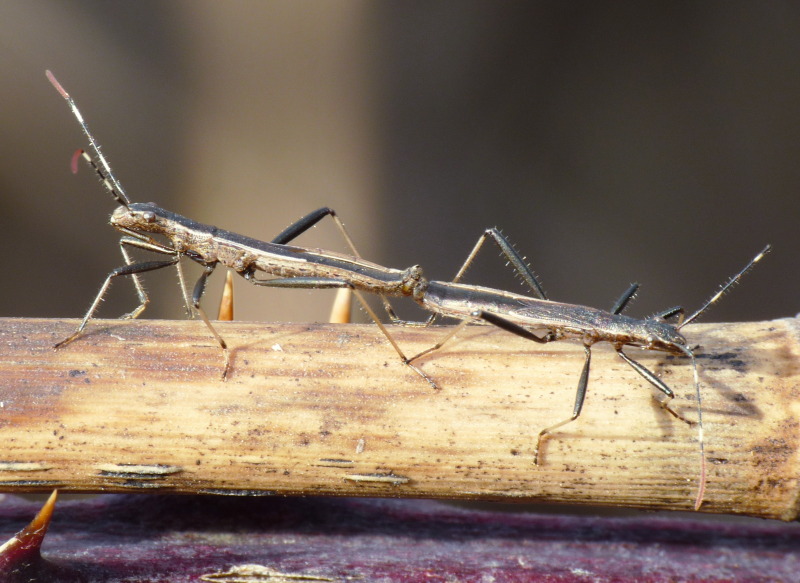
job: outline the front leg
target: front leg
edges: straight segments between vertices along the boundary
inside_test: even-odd
[[[621,348],[617,347],[615,349],[618,355],[638,373],[667,397],[666,401],[657,400],[660,406],[676,418],[690,425],[695,423],[687,419],[673,409],[670,405],[675,396],[674,391],[653,373],[641,364],[628,356],[623,352]]]
[[[126,265],[132,265],[133,261],[126,249],[126,246],[162,254],[175,255],[176,259],[179,259],[177,252],[172,248],[158,242],[133,231],[125,231],[130,233],[131,236],[123,236],[119,242],[119,247],[125,261]],[[122,319],[133,319],[138,317],[144,310],[149,302],[149,299],[142,285],[137,273],[131,273],[131,278],[134,284],[136,292],[140,302],[139,306],[130,312],[120,317]],[[174,262],[180,271],[179,260]]]
[[[70,336],[64,340],[56,344],[53,348],[57,349],[67,345],[80,335],[95,312],[107,291],[113,279],[119,276],[133,276],[137,274],[155,270],[174,265],[178,262],[179,256],[170,260],[133,263],[129,263],[115,269],[109,273],[95,299],[75,332]],[[146,305],[147,301],[146,294],[142,302],[137,309],[122,317],[135,317],[139,315]]]
[[[125,265],[118,267],[109,273],[89,309],[75,332],[67,338],[53,346],[57,349],[70,343],[80,335],[99,306],[114,278],[120,276],[132,276],[140,304],[136,309],[120,317],[126,319],[135,318],[139,316],[145,308],[149,300],[145,291],[138,278],[138,274],[175,265],[179,262],[180,256],[171,248],[151,240],[144,238],[140,235],[132,232],[130,236],[123,236],[120,240],[119,244],[121,252],[125,261]],[[125,246],[133,247],[162,254],[173,255],[169,260],[141,262],[134,263],[127,251]]]

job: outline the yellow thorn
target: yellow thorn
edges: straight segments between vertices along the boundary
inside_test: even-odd
[[[233,280],[231,271],[227,271],[226,278],[220,303],[220,305],[217,319],[221,321],[232,321],[234,317]]]
[[[351,319],[351,306],[352,290],[349,288],[339,288],[335,297],[329,319],[329,323],[350,323]]]

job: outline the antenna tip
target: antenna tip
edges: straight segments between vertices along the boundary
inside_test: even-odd
[[[71,161],[70,167],[73,174],[77,174],[78,170],[78,161],[80,157],[85,155],[85,151],[82,149],[77,149],[73,154]]]
[[[65,99],[69,99],[69,95],[66,91],[57,80],[50,70],[46,70],[46,76],[50,82],[55,88]]]

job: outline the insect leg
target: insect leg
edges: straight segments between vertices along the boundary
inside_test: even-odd
[[[687,419],[671,408],[669,404],[674,398],[674,393],[662,380],[657,377],[648,369],[625,354],[620,347],[615,349],[619,356],[624,360],[637,372],[656,388],[668,397],[667,401],[658,400],[659,404],[672,415],[678,419],[690,425],[695,423]]]
[[[546,295],[533,272],[526,262],[525,258],[518,253],[507,237],[496,228],[485,229],[452,281],[454,283],[458,283],[472,264],[481,248],[487,240],[493,241],[499,248],[516,273],[528,286],[538,299],[547,299]],[[438,315],[433,313],[426,321],[424,325],[429,326],[434,322]]]
[[[176,269],[178,277],[178,282],[181,290],[184,303],[184,307],[186,311],[187,317],[192,318],[195,316],[192,310],[192,305],[189,297],[187,291],[186,282],[181,264],[179,261],[176,265]]]
[[[179,261],[178,255],[169,260],[134,263],[129,263],[127,254],[123,254],[126,256],[126,265],[117,268],[109,273],[96,297],[82,321],[74,333],[64,340],[56,344],[53,349],[56,349],[65,346],[79,336],[98,307],[110,285],[113,278],[120,276],[134,276],[137,274],[155,270],[174,265]],[[139,315],[144,308],[147,302],[147,297],[140,285],[136,290],[141,292],[140,299],[142,302],[138,308],[124,317],[135,317]]]
[[[687,318],[681,318],[681,323],[677,328],[679,329],[699,317],[715,303],[731,288],[736,285],[743,276],[772,249],[771,245],[767,245],[764,249],[755,256],[743,269],[730,279],[700,308]]]
[[[610,313],[615,314],[620,314],[625,308],[630,301],[634,297],[640,286],[638,283],[633,283],[620,297],[615,304]]]
[[[440,389],[433,379],[423,371],[412,363],[412,359],[407,358],[402,350],[394,339],[389,333],[386,327],[381,321],[369,305],[361,292],[353,288],[353,292],[365,310],[371,317],[398,354],[404,364],[410,368],[425,380],[434,390]]]
[[[556,338],[550,333],[542,337],[538,336],[525,328],[495,314],[483,310],[479,310],[471,314],[475,317],[483,320],[500,328],[529,340],[544,344],[550,342]]]
[[[125,246],[133,247],[157,253],[174,255],[175,251],[173,249],[160,244],[154,241],[145,240],[140,237],[135,237],[123,236],[120,240],[119,245],[121,253],[125,260],[126,265],[132,265],[133,261],[126,250]],[[131,275],[140,304],[139,306],[130,312],[120,317],[122,319],[132,319],[136,318],[142,313],[149,301],[149,299],[136,272],[129,275]],[[176,255],[175,265],[180,265]]]
[[[696,362],[694,355],[690,350],[681,348],[687,356],[691,357],[696,392],[698,420],[696,423],[687,419],[672,409],[669,404],[674,397],[674,392],[650,371],[642,365],[626,355],[620,348],[615,348],[618,354],[641,375],[662,392],[669,397],[669,401],[664,402],[659,400],[659,404],[673,416],[691,426],[698,424],[698,438],[700,446],[701,467],[698,492],[695,502],[695,510],[699,509],[702,504],[705,490],[706,476],[706,465],[702,417],[702,406]],[[683,314],[683,309],[678,313]]]
[[[573,411],[571,417],[541,430],[538,436],[536,448],[534,452],[534,464],[539,465],[541,447],[544,437],[554,430],[576,420],[580,414],[583,406],[587,389],[591,358],[591,346],[584,344],[585,357],[585,361],[579,381]]]
[[[125,249],[125,245],[160,254],[180,256],[175,249],[137,232],[126,229],[119,229],[124,232],[129,233],[130,236],[123,236],[120,240],[120,250],[127,264],[132,264],[132,260]],[[132,273],[132,279],[141,304],[129,313],[120,317],[127,319],[137,318],[149,303],[149,299],[137,275]],[[190,301],[186,289],[185,280],[180,261],[176,259],[175,263],[185,308],[189,317],[193,317]]]
[[[347,230],[335,210],[328,207],[324,207],[311,212],[289,226],[276,236],[271,242],[273,243],[285,245],[304,233],[324,218],[329,215],[334,221],[338,229],[345,240],[350,250],[357,259],[362,257],[356,248]],[[391,322],[402,323],[396,315],[389,301],[384,295],[378,294],[385,310]]]
[[[127,229],[121,229],[121,231],[128,234],[120,238],[120,250],[127,264],[131,264],[132,261],[127,252],[125,246],[133,247],[147,251],[167,255],[178,255],[174,248],[159,242],[143,234]],[[132,278],[141,304],[135,309],[121,318],[137,318],[145,308],[149,300],[145,291],[137,275],[133,273]],[[176,260],[175,265],[178,272],[179,281],[187,312],[192,317],[191,307],[187,293],[180,262]]]
[[[285,288],[308,289],[326,289],[349,288],[353,287],[348,281],[331,278],[303,277],[264,279],[256,278],[254,270],[248,270],[240,273],[246,280],[255,285],[266,287]]]
[[[323,207],[308,214],[290,225],[275,237],[271,242],[278,244],[286,245],[315,225],[325,217],[330,216],[335,222],[338,228],[342,234],[349,248],[356,257],[361,258],[361,257],[343,223],[334,210],[328,207]]]
[[[550,335],[540,337],[525,328],[492,313],[481,310],[478,310],[472,313],[473,318],[479,319],[483,320],[500,328],[529,340],[544,344],[555,339]],[[439,349],[447,342],[455,336],[469,324],[471,320],[462,320],[459,324],[454,327],[439,341],[431,347],[411,357],[408,361],[413,361]]]
[[[667,320],[676,316],[678,317],[678,321],[676,326],[679,330],[682,325],[685,318],[685,312],[684,307],[679,306],[667,309],[657,314],[653,317],[662,319]]]
[[[545,292],[539,283],[534,273],[526,262],[525,258],[520,255],[505,235],[496,228],[491,228],[485,230],[478,240],[474,247],[452,281],[457,283],[461,279],[474,260],[480,250],[487,239],[492,240],[500,249],[503,254],[516,272],[528,286],[537,298],[542,299],[547,299]]]
[[[554,430],[576,419],[580,414],[586,394],[591,356],[590,345],[584,345],[586,358],[580,379],[572,416],[568,419],[543,429],[538,435],[536,447],[534,451],[534,464],[539,465],[539,454],[544,436]],[[540,337],[529,330],[492,313],[481,310],[473,312],[473,317],[481,319],[500,328],[529,340],[544,344],[557,339],[553,332]],[[464,320],[457,326],[442,340],[433,347],[415,356],[411,360],[415,359],[436,350],[467,325],[468,321]]]
[[[203,264],[204,270],[196,282],[192,295],[192,305],[195,309],[222,349],[224,362],[224,367],[221,379],[226,380],[230,364],[229,354],[227,344],[212,325],[205,311],[200,304],[201,299],[204,293],[208,277],[212,274],[217,265],[217,262],[207,264]]]
[[[137,274],[133,273],[131,277],[140,303],[138,307],[120,317],[122,319],[135,319],[143,312],[149,302],[148,296],[141,283]],[[138,241],[134,240],[129,241],[127,237],[122,237],[119,243],[120,251],[125,261],[126,265],[132,265],[133,261],[127,251],[125,245],[137,246]]]
[[[254,275],[253,269],[240,273],[244,278],[254,284],[267,287],[301,288],[318,289],[341,288],[350,288],[364,309],[373,320],[398,354],[403,362],[407,366],[424,379],[434,390],[439,388],[433,379],[423,371],[411,363],[416,357],[409,359],[402,350],[383,323],[368,303],[361,292],[357,291],[348,281],[335,279],[304,277],[272,279],[257,279]]]

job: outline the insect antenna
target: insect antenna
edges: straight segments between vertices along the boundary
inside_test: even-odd
[[[74,101],[50,71],[46,70],[46,75],[49,81],[67,102],[86,135],[95,154],[96,161],[84,151],[79,149],[73,157],[72,164],[73,173],[76,171],[77,158],[82,155],[93,168],[106,188],[120,205],[128,207],[130,202],[121,185],[115,177],[111,168],[101,151],[99,145],[90,131]]]
[[[682,322],[676,327],[679,329],[691,322],[700,316],[716,302],[732,287],[737,284],[740,279],[759,261],[771,250],[771,245],[768,245],[758,254],[739,272],[725,283],[703,306]]]
[[[97,161],[93,158],[83,149],[79,149],[73,155],[71,166],[72,174],[76,174],[78,170],[78,159],[82,157],[93,170],[98,177],[105,188],[114,198],[118,203],[128,208],[130,202],[124,192],[118,189],[121,188],[112,174],[107,174],[105,170],[101,168]]]
[[[697,510],[701,507],[704,497],[706,486],[706,477],[707,473],[706,466],[706,459],[704,445],[704,438],[702,412],[702,402],[699,379],[695,355],[688,347],[676,344],[676,347],[687,355],[691,360],[693,371],[694,382],[696,393],[697,409],[698,437],[701,460],[701,468],[699,480],[698,492],[695,502],[694,509]]]
[[[693,370],[697,404],[698,430],[698,436],[701,458],[701,468],[698,492],[695,502],[695,510],[699,509],[702,504],[705,492],[706,482],[706,460],[704,446],[704,440],[702,414],[702,402],[699,379],[695,354],[687,347],[680,344],[675,344],[676,348],[683,352],[691,359]],[[679,324],[675,329],[680,329],[700,316],[725,294],[728,290],[738,283],[741,278],[759,261],[771,250],[771,245],[767,245],[764,249],[751,260],[745,267],[732,277],[699,309]],[[681,314],[682,308],[675,308],[662,313],[662,317],[668,317]]]

